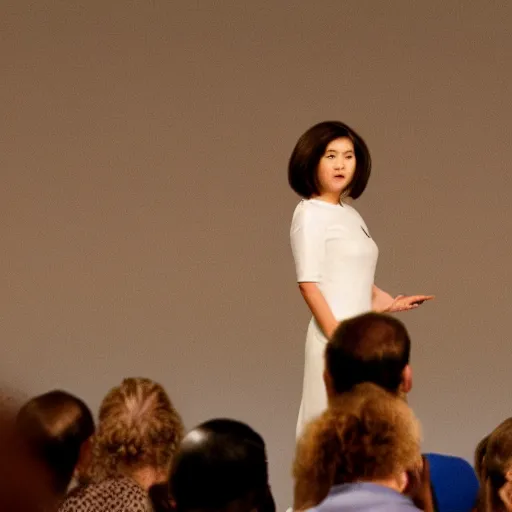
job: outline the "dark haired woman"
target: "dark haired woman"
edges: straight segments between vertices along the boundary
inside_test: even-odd
[[[366,187],[371,171],[371,157],[366,143],[355,131],[341,122],[331,121],[316,124],[300,137],[291,155],[288,171],[289,184],[303,198],[294,211],[290,235],[299,288],[313,316],[307,334],[303,392],[297,427],[298,436],[305,423],[322,412],[326,408],[327,399],[322,376],[324,369],[323,355],[326,342],[341,320],[369,311],[394,312],[409,310],[434,297],[423,295],[393,297],[373,284],[378,254],[378,249],[370,234],[369,230],[359,213],[349,204],[349,200],[359,198]]]

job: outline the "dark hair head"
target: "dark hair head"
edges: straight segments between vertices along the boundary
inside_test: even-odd
[[[55,491],[61,493],[65,492],[72,478],[74,470],[79,460],[81,447],[85,441],[91,437],[94,432],[94,421],[90,410],[82,400],[64,391],[55,390],[35,397],[30,400],[19,410],[16,421],[18,431],[29,447],[31,452],[46,466],[51,473]]]
[[[245,512],[255,508],[261,512],[274,512],[275,507],[268,483],[268,472],[265,445],[261,436],[244,423],[227,419],[215,419],[202,424],[190,432],[184,439],[175,458],[170,479],[170,489],[178,512],[222,510],[230,509]]]
[[[480,480],[483,478],[483,474],[484,462],[485,457],[490,436],[491,435],[486,435],[478,444],[475,450],[474,459],[474,465],[475,471],[477,475]]]
[[[18,433],[15,422],[16,414],[13,406],[18,406],[17,401],[11,396],[4,394],[4,390],[0,388],[0,511],[30,512],[40,512],[44,510],[54,510],[62,495],[57,496],[51,484],[51,476],[47,467],[31,454],[24,439]],[[4,397],[9,402],[3,402]]]
[[[512,418],[508,418],[495,428],[493,432],[484,438],[478,445],[475,454],[475,461],[476,471],[481,483],[481,494],[479,498],[479,509],[487,511],[511,510],[512,504]]]
[[[356,167],[354,176],[349,186],[348,196],[356,199],[361,196],[367,185],[371,171],[371,158],[369,150],[363,138],[347,125],[338,121],[326,121],[315,125],[306,131],[299,139],[290,157],[288,168],[288,178],[290,186],[296,193],[305,198],[310,198],[315,195],[319,194],[317,171],[318,164],[329,143],[339,138],[345,137],[350,139],[353,143],[356,161]]]
[[[364,382],[371,382],[378,385],[391,392],[398,392],[402,381],[404,368],[408,365],[410,356],[410,339],[404,324],[395,318],[387,315],[376,313],[366,313],[340,323],[327,345],[325,355],[326,367],[332,383],[333,389],[336,393],[342,393],[348,391],[358,384]]]

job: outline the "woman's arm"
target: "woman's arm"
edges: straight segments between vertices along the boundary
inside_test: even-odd
[[[386,292],[373,285],[372,292],[372,307],[373,311],[381,313],[389,313],[406,311],[417,308],[424,302],[434,299],[434,295],[419,295],[409,296],[399,295],[394,298]]]
[[[395,299],[391,295],[377,287],[376,285],[373,285],[372,290],[372,309],[373,311],[382,313],[383,312],[389,311]]]
[[[338,322],[334,316],[325,298],[315,282],[299,282],[299,288],[303,297],[316,321],[322,330],[327,339],[329,339],[338,325]]]

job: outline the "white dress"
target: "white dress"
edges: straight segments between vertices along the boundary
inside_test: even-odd
[[[315,282],[324,296],[336,319],[340,321],[371,310],[372,289],[378,255],[378,250],[363,219],[355,209],[346,203],[336,205],[317,199],[301,200],[297,206],[293,216],[290,233],[292,250],[296,268],[297,282]],[[323,379],[325,347],[327,340],[313,316],[309,324],[306,338],[303,389],[296,434],[299,436],[305,424],[325,410],[327,403],[327,397]]]

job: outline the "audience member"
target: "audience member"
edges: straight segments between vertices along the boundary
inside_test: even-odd
[[[170,479],[170,490],[174,500],[177,512],[275,512],[275,506],[268,480],[268,471],[265,444],[260,435],[243,423],[227,419],[215,419],[200,425],[187,434],[176,456]]]
[[[139,511],[144,512],[150,510],[148,491],[153,485],[168,481],[171,464],[176,450],[183,436],[183,425],[180,417],[167,394],[159,384],[144,378],[126,378],[121,384],[110,391],[101,404],[97,429],[93,444],[90,472],[91,483],[70,493],[62,507],[60,512],[114,512]]]
[[[376,313],[367,313],[341,322],[326,346],[324,378],[329,402],[363,382],[371,382],[405,399],[412,388],[412,372],[410,364],[411,342],[407,330],[401,321],[389,315]],[[428,454],[430,480],[431,498],[438,506],[438,512],[470,512],[474,507],[478,492],[478,485],[474,471],[466,460],[441,454]],[[424,496],[419,499],[420,503],[428,498]],[[455,488],[455,482],[460,486],[460,491]],[[295,505],[301,507],[300,502]]]
[[[16,401],[11,399],[7,394],[0,392],[0,511],[27,512],[54,512],[58,506],[58,496],[54,493],[52,478],[46,466],[38,459],[33,456],[26,442],[18,433],[15,425],[16,415]]]
[[[295,489],[295,502],[301,504],[301,509],[312,508],[317,512],[330,511],[410,511],[419,510],[410,498],[402,493],[416,483],[416,476],[422,466],[419,425],[413,413],[404,400],[374,384],[362,383],[331,401],[327,410],[307,427],[298,444],[294,467]]]
[[[409,363],[410,359],[411,344],[409,335],[403,323],[392,316],[376,313],[367,313],[341,322],[326,346],[324,378],[329,399],[351,390],[357,384],[365,382],[371,382],[391,392],[400,394],[404,397],[412,388],[412,371]]]
[[[63,499],[73,478],[74,474],[79,482],[87,468],[90,456],[90,448],[91,438],[94,432],[94,422],[92,414],[86,404],[78,398],[64,391],[54,390],[32,398],[22,406],[17,415],[16,422],[18,431],[26,442],[33,455],[45,465],[52,478],[53,491]]]
[[[489,434],[483,438],[478,444],[475,450],[474,459],[474,467],[479,480],[483,480],[483,463],[490,435]]]
[[[508,418],[497,427],[491,434],[487,436],[478,444],[475,455],[475,466],[481,484],[478,505],[478,512],[512,512],[512,418]]]
[[[0,394],[0,510],[68,512],[275,512],[275,505],[269,484],[265,443],[259,434],[243,423],[227,419],[215,419],[199,425],[183,438],[183,424],[169,397],[159,384],[144,378],[127,378],[109,392],[101,404],[96,433],[92,414],[83,400],[58,389],[32,398],[18,410]],[[475,470],[462,458],[432,453],[421,456],[420,449],[419,425],[407,403],[407,393],[412,389],[412,373],[410,365],[411,340],[403,322],[384,314],[368,313],[341,322],[326,346],[324,378],[329,402],[327,410],[308,425],[298,442],[294,467],[294,509],[298,511],[333,512],[344,510],[355,512],[371,511],[512,512],[512,417],[505,421],[479,443],[475,453]],[[79,485],[66,495],[74,476]]]

